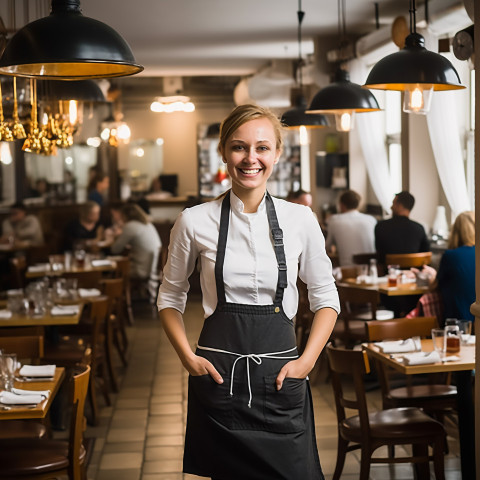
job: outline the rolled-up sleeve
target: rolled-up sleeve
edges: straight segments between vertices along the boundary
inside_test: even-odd
[[[194,269],[198,253],[194,236],[193,225],[189,211],[185,210],[178,217],[171,231],[169,247],[168,259],[164,269],[163,281],[160,287],[157,302],[157,306],[159,311],[166,308],[174,308],[183,314],[185,309],[189,287],[188,279]]]
[[[325,251],[325,239],[317,220],[313,215],[306,217],[303,232],[303,249],[299,261],[299,278],[307,285],[310,308],[313,313],[322,308],[331,308],[340,314],[340,304],[337,290],[334,278],[332,274],[332,267],[331,262]]]

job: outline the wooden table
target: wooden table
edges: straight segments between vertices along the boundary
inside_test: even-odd
[[[85,302],[78,303],[80,308],[78,314],[72,315],[51,315],[50,313],[40,316],[34,316],[14,314],[8,319],[0,319],[0,328],[5,327],[24,327],[29,326],[70,325],[75,325],[79,323]]]
[[[36,381],[22,382],[16,381],[14,386],[17,388],[29,390],[51,390],[50,396],[34,407],[28,406],[18,406],[0,405],[0,420],[37,419],[41,419],[45,417],[52,403],[54,398],[58,391],[65,376],[65,369],[57,366],[53,380],[49,381]]]
[[[394,287],[389,287],[387,283],[370,284],[368,283],[357,283],[356,278],[346,278],[339,282],[340,285],[352,286],[369,290],[375,290],[382,294],[389,296],[400,296],[417,295],[421,295],[429,291],[429,287],[419,286],[415,283],[400,283]]]
[[[403,364],[399,355],[384,354],[372,343],[362,345],[373,358],[407,375],[426,373],[434,373],[453,372],[457,389],[457,405],[460,446],[462,478],[466,480],[475,478],[475,442],[474,419],[474,408],[472,392],[472,372],[475,368],[475,345],[462,346],[459,355],[459,360],[432,364],[409,366]],[[428,352],[433,350],[432,340],[424,339],[422,343],[422,351]]]
[[[48,276],[55,276],[59,277],[66,273],[76,273],[80,274],[86,272],[98,271],[101,272],[110,272],[115,271],[117,267],[115,261],[110,261],[110,264],[106,265],[93,266],[90,264],[88,264],[83,267],[78,267],[73,264],[70,268],[66,269],[64,268],[57,270],[52,270],[49,265],[46,264],[44,269],[40,270],[31,271],[27,270],[25,273],[25,277],[30,279]]]

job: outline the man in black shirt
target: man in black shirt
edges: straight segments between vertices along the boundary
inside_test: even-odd
[[[431,250],[429,243],[424,227],[420,224],[409,219],[410,212],[413,208],[415,201],[413,195],[406,191],[402,191],[396,195],[391,206],[392,212],[392,218],[378,222],[375,229],[375,241],[376,249],[382,260],[388,254],[396,254],[426,252]]]

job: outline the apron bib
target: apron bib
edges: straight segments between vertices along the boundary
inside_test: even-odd
[[[311,394],[307,379],[285,378],[282,389],[277,391],[275,381],[280,369],[288,362],[298,357],[293,321],[286,316],[282,308],[283,292],[287,285],[286,265],[282,231],[279,227],[272,198],[266,193],[267,214],[279,270],[275,299],[272,305],[251,305],[226,303],[223,272],[230,211],[230,193],[228,192],[222,203],[220,227],[215,270],[218,303],[215,312],[206,319],[199,339],[196,354],[209,359],[225,381],[220,386],[209,375],[189,376],[188,407],[184,457],[184,472],[227,480],[323,480],[316,444]]]

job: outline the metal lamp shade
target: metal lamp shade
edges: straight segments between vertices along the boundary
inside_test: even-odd
[[[424,85],[436,91],[461,89],[465,88],[460,82],[459,75],[449,60],[442,55],[429,51],[424,47],[425,41],[422,35],[415,33],[410,33],[405,40],[405,47],[398,52],[388,55],[375,64],[368,77],[364,86],[366,88],[386,90],[397,90],[402,91],[408,89],[409,85]]]
[[[51,98],[57,100],[62,100],[66,101],[70,100],[74,100],[86,102],[106,102],[104,94],[95,81],[91,80],[72,81],[50,80],[46,80],[37,82],[38,94],[41,97]]]
[[[370,112],[379,111],[380,108],[373,94],[359,85],[349,81],[349,74],[344,70],[340,69],[336,72],[335,81],[321,90],[316,94],[307,110],[307,113],[315,113],[338,114],[344,112]]]
[[[53,79],[75,80],[91,78],[105,78],[132,75],[143,70],[142,66],[137,64],[130,48],[124,39],[114,30],[106,24],[82,15],[79,0],[52,0],[52,9],[50,15],[30,23],[19,30],[8,43],[0,60],[0,74]]]
[[[320,114],[312,114],[306,113],[307,104],[303,95],[300,95],[297,100],[294,107],[283,113],[281,120],[282,124],[287,128],[292,129],[302,126],[309,128],[322,128],[328,126],[328,122],[325,116]]]

